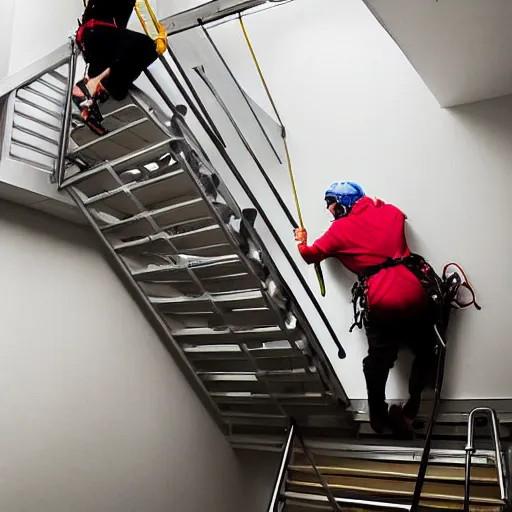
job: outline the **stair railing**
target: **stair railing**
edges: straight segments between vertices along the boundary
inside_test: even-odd
[[[75,43],[72,39],[70,42],[70,51],[69,68],[66,93],[65,103],[63,111],[63,120],[61,130],[59,135],[58,156],[55,167],[55,181],[60,190],[65,176],[66,158],[69,142],[71,125],[72,111],[72,94],[76,70],[78,50]]]
[[[434,325],[434,330],[436,335],[437,359],[436,378],[434,390],[434,402],[427,430],[426,438],[418,473],[413,496],[413,500],[410,508],[411,512],[416,512],[418,509],[427,469],[431,448],[433,433],[434,428],[437,418],[441,397],[442,386],[444,377],[444,373],[446,350],[446,344],[443,338],[440,334],[437,325]]]
[[[203,117],[199,109],[195,104],[164,55],[161,55],[160,60],[166,71],[171,78],[206,133],[214,145],[228,167],[256,209],[275,241],[278,245],[296,276],[307,294],[310,300],[327,329],[338,350],[338,356],[342,359],[346,357],[345,351],[334,330],[305,278],[285,245],[252,190],[245,181],[223,145],[208,122]],[[284,210],[290,220],[291,224],[297,227],[298,225],[285,205]],[[168,48],[169,54],[174,61],[178,60],[170,46]],[[283,207],[284,203],[275,190],[274,195]],[[183,75],[185,73],[181,65],[178,70]],[[155,85],[150,76],[146,73],[151,82]],[[190,82],[189,89],[193,87]],[[267,178],[267,183],[271,181]],[[162,97],[161,90],[159,92]]]
[[[496,411],[488,407],[479,407],[472,410],[469,415],[467,437],[465,467],[464,498],[464,512],[469,512],[470,508],[470,496],[471,474],[472,456],[476,451],[474,444],[474,431],[476,416],[482,414],[486,415],[490,423],[490,428],[494,446],[497,477],[500,491],[500,498],[505,504],[509,503],[505,483],[505,474],[499,428],[499,420]]]

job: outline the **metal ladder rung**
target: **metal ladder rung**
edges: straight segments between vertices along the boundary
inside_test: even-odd
[[[78,155],[84,151],[91,148],[108,142],[114,137],[125,132],[129,131],[134,128],[148,122],[150,120],[147,118],[143,118],[132,122],[106,134],[101,137],[98,137],[83,145],[75,149],[68,154],[68,157],[75,157],[75,155]]]
[[[108,225],[102,228],[103,232],[112,231],[127,226],[141,220],[146,220],[151,217],[156,219],[160,216],[171,214],[171,218],[181,210],[193,209],[195,207],[202,207],[206,208],[202,199],[193,199],[188,201],[187,201],[159,209],[146,211],[119,221]],[[178,219],[173,220],[179,225],[180,222],[184,222],[188,220],[187,218],[182,216]]]
[[[49,102],[60,108],[64,108],[64,94],[60,101],[36,89],[31,85],[27,85],[24,89],[30,92],[35,95],[40,97]]]
[[[217,330],[206,328],[194,328],[178,330],[174,334],[175,339],[179,342],[194,345],[212,345],[232,343],[253,343],[262,344],[274,341],[285,341],[286,334],[282,332],[280,327],[271,327],[257,328],[231,331],[229,330]]]
[[[31,116],[16,109],[16,104],[15,106],[15,115],[27,120],[36,124],[39,124],[58,133],[59,133],[60,129],[58,125],[53,125],[42,120]]]
[[[20,97],[16,95],[16,102],[20,103],[21,104],[27,105],[48,115],[58,120],[60,124],[61,119],[61,115],[31,101]]]
[[[44,74],[43,77],[41,77],[36,81],[42,84],[54,92],[63,96],[63,98],[66,94],[66,90],[62,89],[48,81],[48,80],[44,78]]]
[[[49,71],[49,73],[48,74],[58,81],[62,83],[67,86],[67,81],[68,81],[67,77],[63,75],[57,71],[53,70],[54,71]]]
[[[80,182],[88,179],[105,170],[110,166],[115,169],[118,167],[122,167],[122,170],[126,170],[123,166],[129,163],[135,167],[142,162],[147,162],[147,157],[153,154],[158,155],[158,151],[166,147],[171,142],[180,139],[172,137],[173,138],[168,138],[150,146],[113,160],[107,163],[103,162],[91,169],[79,173],[66,179],[63,184],[63,187],[72,186],[77,186]]]

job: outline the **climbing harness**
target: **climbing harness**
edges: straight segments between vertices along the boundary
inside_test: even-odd
[[[439,277],[432,267],[422,256],[414,254],[402,258],[388,259],[384,263],[367,268],[358,275],[358,279],[352,287],[352,300],[354,316],[354,321],[348,332],[352,332],[356,327],[360,329],[367,326],[369,310],[368,299],[368,280],[382,270],[400,265],[404,265],[416,276],[422,285],[428,297],[432,321],[434,324],[441,325],[447,324],[450,309],[466,309],[473,305],[478,310],[482,309],[476,301],[476,295],[462,267],[456,263],[449,263],[444,267],[442,277]],[[459,295],[461,288],[469,290],[473,299],[469,302],[461,302]],[[459,272],[448,272],[450,267],[456,267]]]
[[[298,197],[298,195],[287,138],[286,130],[264,76],[247,31],[241,14],[239,12],[239,21],[249,50],[263,86],[281,128],[281,135],[285,152],[290,180],[299,222],[299,227],[304,229],[304,224]],[[315,263],[315,270],[320,288],[321,294],[324,297],[326,293],[324,278],[320,263]]]
[[[154,40],[156,45],[156,50],[159,55],[162,55],[167,49],[167,33],[164,26],[159,22],[153,10],[150,5],[148,0],[137,0],[135,6],[135,11],[140,22],[146,34]]]

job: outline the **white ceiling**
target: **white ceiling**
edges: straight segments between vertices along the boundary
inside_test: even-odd
[[[363,0],[399,46],[442,106],[447,107],[512,94],[512,0]]]

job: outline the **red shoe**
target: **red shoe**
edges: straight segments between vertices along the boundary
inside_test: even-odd
[[[98,107],[96,98],[92,96],[86,86],[85,80],[81,80],[73,87],[72,96],[73,101],[80,111],[80,115],[83,121],[89,129],[99,136],[105,135],[108,131],[102,126],[103,117]]]

